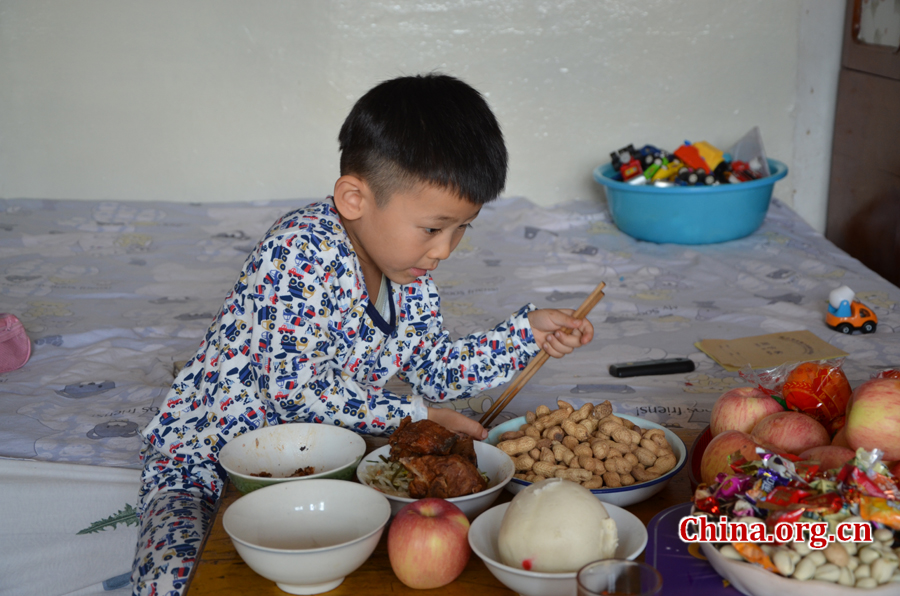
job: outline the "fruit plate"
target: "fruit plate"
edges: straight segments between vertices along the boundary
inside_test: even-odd
[[[646,429],[653,428],[662,430],[677,459],[675,467],[665,474],[654,480],[621,488],[604,488],[590,490],[596,497],[605,503],[609,503],[621,507],[625,507],[646,500],[661,491],[670,480],[685,466],[687,459],[687,450],[683,441],[672,431],[662,426],[638,417],[622,414],[615,414],[621,418],[626,419],[640,427]],[[499,437],[505,432],[511,430],[517,430],[527,422],[523,416],[503,423],[490,431],[486,442],[495,445],[499,442]],[[506,490],[514,494],[519,492],[533,483],[513,477],[506,486]]]
[[[732,560],[725,557],[710,543],[704,543],[700,545],[702,552],[714,569],[741,593],[747,596],[769,596],[777,594],[788,594],[792,596],[845,596],[849,595],[870,596],[896,596],[900,591],[897,583],[889,583],[873,588],[855,588],[818,580],[810,580],[802,581],[782,576],[776,573],[768,571],[756,565],[745,562]]]
[[[701,463],[703,454],[706,448],[712,440],[711,430],[708,425],[695,440],[692,444],[689,452],[688,475],[691,487],[692,493],[694,492],[701,482]]]

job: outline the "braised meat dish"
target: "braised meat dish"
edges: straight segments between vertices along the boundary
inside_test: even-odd
[[[487,481],[478,469],[473,439],[468,436],[457,434],[430,420],[423,420],[413,423],[407,416],[389,439],[390,449],[390,461],[400,462],[410,475],[409,492],[411,498],[435,497],[440,498],[458,497],[483,491],[487,488]]]
[[[457,454],[447,455],[426,455],[401,459],[400,463],[412,474],[409,484],[409,493],[411,498],[422,498],[426,497],[447,498],[471,494],[483,491],[487,486],[485,479],[473,464],[462,456]]]
[[[448,455],[460,437],[457,434],[434,422],[427,419],[412,423],[410,417],[406,417],[401,422],[398,428],[391,436],[388,441],[391,447],[390,454],[390,461],[400,461],[401,458],[425,455]]]

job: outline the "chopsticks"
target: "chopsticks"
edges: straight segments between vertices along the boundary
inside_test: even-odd
[[[485,412],[480,421],[483,426],[490,424],[496,417],[512,400],[516,395],[540,368],[549,357],[545,351],[541,350],[514,380],[495,403]],[[604,296],[603,290],[606,282],[601,282],[575,312],[572,316],[578,319],[583,319]],[[571,329],[565,329],[566,334],[571,333]]]

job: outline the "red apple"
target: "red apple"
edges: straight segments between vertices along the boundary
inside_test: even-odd
[[[729,464],[729,456],[739,451],[749,461],[760,459],[755,450],[759,445],[753,440],[749,434],[735,430],[727,430],[714,437],[705,449],[701,458],[701,468],[700,473],[702,483],[712,484],[719,473],[734,474]]]
[[[777,451],[784,452],[797,455],[811,448],[831,444],[831,438],[824,426],[810,416],[799,412],[789,411],[784,411],[770,415],[758,422],[751,433],[751,437],[756,441]]]
[[[891,461],[900,459],[900,379],[886,378],[876,378],[865,382],[854,390],[848,408],[845,429],[846,439],[851,449],[863,448],[870,451],[876,448],[884,452],[883,460]]]
[[[831,445],[841,447],[849,448],[846,438],[846,433],[845,431],[846,427],[842,427],[832,438]]]
[[[783,411],[783,407],[773,398],[756,387],[739,387],[730,390],[721,395],[714,404],[711,415],[710,430],[713,437],[727,430],[738,430],[749,434],[758,421],[770,414]]]
[[[388,534],[387,545],[390,562],[393,570],[402,583],[414,589],[429,589],[441,587],[453,581],[461,574],[469,559],[471,552],[467,536],[470,524],[464,513],[455,505],[443,499],[425,498],[405,505],[397,514],[391,523]]]
[[[892,475],[896,478],[900,478],[900,461],[895,461],[893,462],[885,462],[888,468]]]
[[[822,469],[828,470],[842,467],[846,462],[855,457],[855,452],[848,448],[831,445],[826,445],[808,449],[798,455],[803,460],[815,460],[819,462]]]

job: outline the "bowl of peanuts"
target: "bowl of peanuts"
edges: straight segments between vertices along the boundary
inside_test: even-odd
[[[623,507],[646,500],[657,493],[685,466],[688,451],[683,441],[671,431],[655,423],[636,417],[614,413],[609,401],[598,404],[585,403],[578,408],[560,399],[555,410],[542,405],[520,417],[508,421],[491,430],[487,442],[494,444],[513,459],[517,471],[505,488],[515,494],[537,481],[550,477],[558,477],[577,482],[590,490],[600,501]]]

